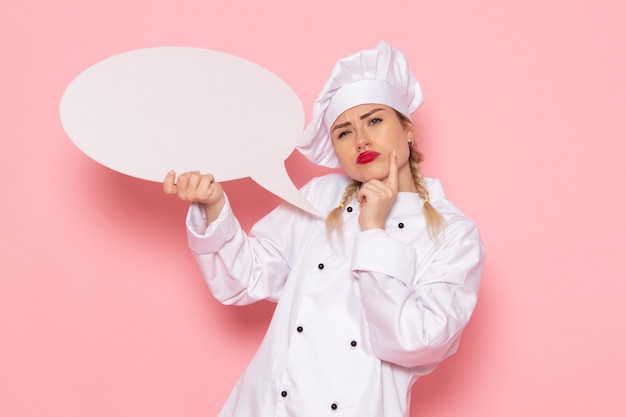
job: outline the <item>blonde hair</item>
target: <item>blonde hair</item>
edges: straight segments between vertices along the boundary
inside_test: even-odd
[[[409,165],[418,196],[424,201],[423,208],[424,215],[426,220],[428,233],[432,240],[436,240],[438,235],[443,229],[445,225],[445,221],[443,217],[432,205],[429,200],[429,193],[420,169],[420,164],[424,158],[422,153],[409,143],[410,148]],[[334,229],[341,237],[342,231],[342,213],[347,203],[351,201],[358,192],[362,184],[360,181],[353,180],[346,188],[337,207],[330,211],[325,221],[327,232],[330,235]],[[399,118],[405,129],[413,129],[412,123],[407,117],[396,111]]]

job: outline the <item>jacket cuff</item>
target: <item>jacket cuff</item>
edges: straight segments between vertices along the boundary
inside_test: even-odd
[[[416,271],[417,257],[415,249],[392,237],[382,229],[376,229],[363,232],[356,237],[351,264],[351,270],[358,278],[360,270],[382,274],[399,279],[408,286],[412,286]]]
[[[193,203],[190,207],[187,214],[186,223],[188,242],[190,248],[193,252],[198,254],[205,253],[214,253],[220,250],[226,242],[232,239],[240,226],[238,222],[233,214],[227,197],[225,195],[225,203],[216,220],[206,227],[206,215],[203,204],[197,203]]]

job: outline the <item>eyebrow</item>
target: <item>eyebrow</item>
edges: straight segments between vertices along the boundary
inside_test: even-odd
[[[383,108],[375,108],[364,114],[359,117],[362,120],[367,118],[373,114],[379,111],[384,110]],[[339,129],[351,125],[351,122],[345,122],[334,126],[331,131],[331,135],[336,129]]]

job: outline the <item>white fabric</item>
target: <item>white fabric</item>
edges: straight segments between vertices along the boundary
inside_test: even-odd
[[[341,89],[337,90],[329,101],[328,105],[323,115],[323,126],[326,132],[330,132],[332,125],[340,114],[346,110],[358,105],[368,103],[384,104],[397,110],[408,117],[411,117],[404,99],[398,91],[390,87],[386,80],[363,80],[343,86]]]
[[[319,165],[335,168],[341,166],[335,154],[328,131],[338,116],[346,110],[360,104],[383,104],[391,107],[408,117],[423,103],[423,93],[404,56],[401,52],[382,40],[375,48],[362,51],[341,59],[336,63],[329,78],[314,103],[312,119],[296,142],[296,148],[312,162]]]
[[[192,204],[187,219],[189,244],[213,295],[223,303],[244,305],[263,299],[277,300],[278,304],[264,340],[221,411],[220,417],[320,416],[399,417],[409,415],[410,388],[417,378],[432,371],[439,362],[456,351],[460,336],[475,307],[484,253],[478,232],[473,222],[445,198],[439,180],[427,179],[431,204],[446,218],[447,226],[437,245],[429,239],[422,210],[422,202],[415,193],[399,193],[384,230],[361,231],[358,223],[359,205],[353,200],[343,214],[343,239],[328,240],[323,221],[287,204],[281,205],[256,224],[247,237],[227,204],[218,219],[203,233],[202,207]],[[302,189],[303,194],[323,213],[336,206],[349,179],[337,173],[313,180]]]

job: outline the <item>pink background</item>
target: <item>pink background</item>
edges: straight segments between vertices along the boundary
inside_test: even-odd
[[[625,416],[626,358],[624,351],[626,304],[624,161],[626,79],[626,4],[621,0],[437,1],[242,1],[4,0],[0,6],[0,95],[2,194],[0,209],[0,416],[214,416],[260,341],[274,306],[268,303],[242,308],[221,306],[210,296],[187,249],[183,223],[186,205],[161,193],[160,185],[130,178],[98,165],[73,146],[59,125],[58,106],[63,89],[83,69],[114,54],[151,46],[194,46],[224,51],[258,63],[282,77],[301,97],[309,119],[312,102],[336,59],[385,39],[405,52],[423,87],[427,101],[415,116],[426,157],[425,174],[442,179],[449,197],[479,223],[488,254],[478,308],[457,354],[415,385],[412,416]],[[246,229],[279,201],[248,179],[224,184]],[[294,153],[286,165],[297,186],[322,172]],[[242,112],[241,135],[255,135]]]

